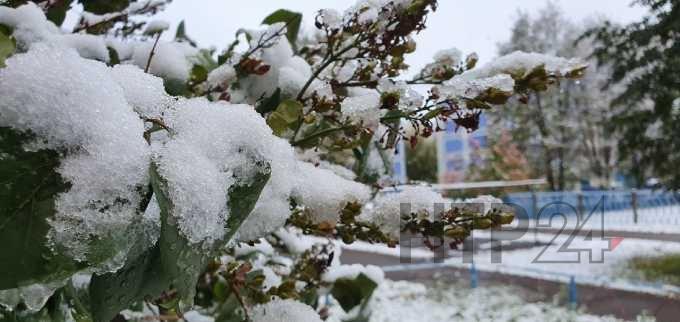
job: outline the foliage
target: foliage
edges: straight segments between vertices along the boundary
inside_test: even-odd
[[[414,148],[409,145],[405,145],[406,163],[406,171],[408,174],[410,180],[429,182],[434,182],[438,181],[437,164],[437,151],[436,142],[433,140],[425,140],[420,142]]]
[[[164,23],[153,25],[142,18],[160,11],[169,1],[82,1],[85,11],[71,34],[57,27],[74,2],[11,1],[0,7],[0,59],[0,76],[35,80],[34,93],[0,82],[7,99],[0,103],[9,113],[0,114],[0,241],[8,247],[0,256],[4,264],[0,269],[0,318],[12,320],[59,320],[102,321],[130,319],[132,314],[151,315],[156,319],[179,320],[193,308],[222,321],[243,321],[259,305],[290,298],[318,309],[318,296],[331,294],[346,310],[366,305],[381,279],[370,267],[361,267],[361,272],[333,277],[336,272],[357,267],[340,267],[332,243],[308,243],[298,232],[350,242],[358,240],[396,245],[399,230],[420,234],[428,240],[450,238],[454,248],[475,229],[487,229],[510,223],[515,215],[502,208],[458,207],[439,213],[388,214],[402,224],[396,232],[377,222],[367,209],[388,182],[390,155],[399,139],[416,145],[419,137],[428,137],[450,120],[471,131],[477,128],[481,111],[505,103],[512,95],[544,90],[562,78],[581,76],[583,64],[560,61],[560,68],[552,68],[540,54],[518,54],[528,65],[517,69],[510,56],[502,65],[476,69],[477,56],[472,54],[462,62],[453,50],[438,56],[409,82],[396,78],[408,68],[403,56],[416,50],[412,35],[424,29],[427,15],[437,8],[434,0],[362,2],[342,15],[331,10],[321,10],[314,21],[319,33],[314,39],[298,39],[302,15],[281,9],[266,17],[264,30],[238,30],[233,44],[221,51],[202,49],[188,36],[186,24],[179,24],[173,42],[160,41]],[[110,155],[133,157],[129,173],[115,173],[103,188],[98,185],[102,169],[119,169],[117,164],[95,158]],[[22,58],[42,59],[45,52],[54,53],[54,60],[40,73],[22,74]],[[72,114],[73,105],[88,113],[92,104],[114,114],[103,122],[101,116]],[[48,78],[57,74],[82,84],[75,89]],[[413,193],[415,203],[432,205],[432,193]],[[412,84],[433,84],[426,98],[410,88]],[[38,113],[51,99],[55,104],[53,118]],[[76,199],[79,213],[60,206]],[[407,136],[401,121],[409,122],[416,132]],[[68,63],[71,68],[50,70],[56,62]],[[238,51],[240,41],[248,42],[246,52]],[[106,196],[87,194],[99,187]],[[68,91],[45,97],[54,88]],[[9,19],[28,14],[35,20]],[[56,236],[79,245],[55,242]],[[83,171],[68,172],[65,163]]]
[[[470,168],[466,179],[471,181],[518,180],[532,179],[533,172],[525,155],[512,140],[510,136],[507,132],[503,132],[500,137],[492,139],[489,155],[481,163],[473,164]],[[506,188],[493,189],[489,193],[493,195],[502,195],[509,192],[524,188],[519,188],[506,187]]]
[[[622,135],[619,144],[622,160],[626,160],[635,165],[632,169],[639,185],[644,184],[643,179],[649,174],[658,177],[668,188],[675,189],[680,188],[680,174],[674,166],[680,159],[677,136],[679,132],[677,124],[680,119],[680,108],[678,86],[680,44],[676,41],[680,29],[680,4],[674,0],[641,0],[634,3],[649,8],[649,17],[625,26],[619,26],[609,22],[598,28],[591,29],[585,36],[593,36],[599,41],[593,55],[604,64],[611,65],[612,75],[610,85],[622,84],[626,89],[612,102],[615,108],[611,124],[613,129]]]
[[[3,273],[0,279],[0,288],[4,289],[20,287],[20,282],[26,280],[43,281],[53,274],[69,274],[80,268],[77,264],[52,254],[46,245],[47,233],[50,227],[48,221],[55,212],[55,195],[69,189],[70,185],[55,171],[60,165],[59,152],[50,150],[24,151],[22,145],[36,137],[30,133],[21,133],[3,126],[0,130],[0,153],[4,156],[0,161],[0,173],[5,180],[0,191],[2,220],[0,228],[0,241],[8,245],[18,245],[7,249],[0,254],[3,265]]]
[[[631,259],[628,265],[633,271],[642,275],[645,279],[653,281],[663,281],[677,285],[680,285],[680,255],[663,255],[665,256],[647,257],[638,257]]]

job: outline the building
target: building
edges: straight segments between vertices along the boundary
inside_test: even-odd
[[[440,183],[448,183],[464,181],[468,169],[472,164],[481,165],[484,161],[484,157],[488,149],[487,126],[487,119],[483,112],[480,116],[479,127],[475,132],[468,133],[466,129],[458,127],[452,120],[447,122],[445,131],[439,132],[437,134],[438,179]]]
[[[392,172],[392,177],[395,183],[401,184],[405,184],[407,181],[407,177],[406,162],[404,141],[400,139],[396,146],[396,152],[394,155],[392,167],[393,167]]]

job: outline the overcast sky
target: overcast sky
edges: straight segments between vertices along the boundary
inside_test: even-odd
[[[544,6],[547,0],[440,0],[438,10],[430,16],[427,22],[427,29],[417,36],[418,50],[405,61],[416,69],[426,64],[437,50],[456,47],[467,53],[474,51],[478,53],[482,62],[490,60],[496,53],[496,44],[505,40],[509,37],[512,24],[519,10],[535,13]],[[355,0],[293,0],[289,1],[271,0],[175,0],[158,18],[171,22],[173,30],[177,23],[184,18],[190,36],[197,40],[201,46],[223,48],[232,41],[236,30],[240,28],[256,28],[266,15],[280,8],[284,8],[304,13],[304,25],[308,28],[313,28],[313,20],[317,11],[322,8],[334,8],[341,11],[355,3]],[[566,16],[576,22],[597,16],[604,16],[616,22],[625,23],[638,20],[645,14],[644,8],[629,6],[630,0],[563,0],[557,2],[562,8]]]

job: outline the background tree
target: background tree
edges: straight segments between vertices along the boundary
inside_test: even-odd
[[[437,161],[437,145],[436,140],[432,139],[420,141],[416,146],[405,145],[406,159],[406,167],[409,180],[429,182],[437,182],[438,178]]]
[[[680,2],[676,0],[639,0],[634,3],[649,8],[649,16],[640,21],[624,26],[620,26],[607,22],[604,26],[590,30],[585,37],[593,36],[598,40],[594,54],[602,63],[611,66],[612,77],[608,84],[612,86],[621,85],[626,89],[613,101],[613,116],[610,124],[613,130],[620,134],[619,147],[621,159],[635,165],[631,170],[636,180],[636,185],[641,186],[648,175],[656,176],[670,189],[680,189],[680,172],[675,165],[680,161],[680,143],[677,139],[680,132],[678,124],[680,119],[680,43],[677,36],[680,31]]]
[[[563,190],[568,188],[580,179],[587,181],[595,186],[610,187],[616,167],[617,156],[616,137],[607,131],[606,124],[611,116],[609,105],[619,89],[616,85],[601,91],[609,76],[609,68],[605,65],[597,67],[596,61],[591,59],[588,71],[583,79],[562,81],[559,85],[544,92],[532,92],[527,97],[519,98],[527,102],[514,101],[510,104],[511,108],[497,109],[491,112],[492,124],[500,129],[494,133],[504,133],[501,129],[507,129],[520,150],[526,155],[534,171],[533,176],[546,176],[551,190]],[[587,57],[591,55],[593,43],[590,38],[576,42],[584,29],[567,20],[555,3],[550,2],[533,19],[529,14],[520,12],[512,30],[511,38],[505,43],[499,44],[499,55],[505,55],[517,50],[528,51],[545,52],[565,57]]]

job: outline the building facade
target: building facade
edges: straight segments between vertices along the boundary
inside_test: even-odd
[[[467,173],[471,165],[483,165],[488,149],[487,122],[486,116],[482,112],[479,122],[479,128],[475,131],[469,133],[466,129],[459,127],[452,121],[447,122],[445,131],[437,132],[438,181],[441,183],[449,183],[465,181]]]

